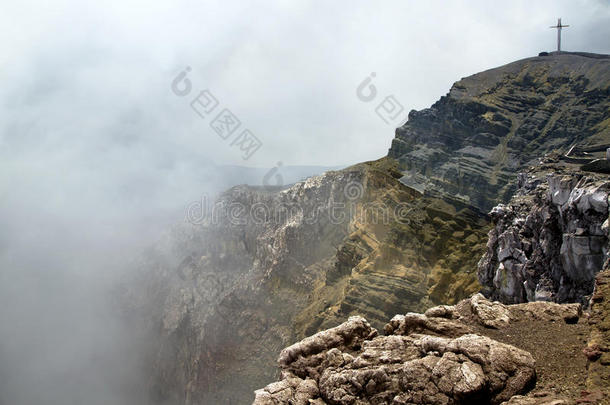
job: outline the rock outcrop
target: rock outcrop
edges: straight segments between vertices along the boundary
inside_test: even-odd
[[[528,58],[470,76],[455,83],[449,93],[429,108],[419,111],[410,111],[407,124],[397,130],[388,155],[398,160],[405,166],[404,182],[424,191],[427,195],[440,196],[458,205],[465,204],[487,211],[498,203],[509,201],[515,189],[514,173],[520,171],[545,154],[554,151],[566,154],[577,149],[588,152],[590,157],[602,157],[610,143],[610,56],[562,52],[541,57]]]
[[[583,172],[568,164],[553,163],[548,162],[532,168],[519,175],[519,189],[510,202],[496,206],[490,213],[494,226],[490,232],[487,250],[478,267],[479,279],[486,295],[503,302],[514,303],[533,301],[578,302],[586,304],[593,290],[595,276],[602,268],[609,255],[607,244],[609,239],[607,220],[609,211],[610,175]]]
[[[278,359],[282,379],[256,392],[255,405],[295,404],[299,405],[318,404],[467,404],[477,403],[499,404],[532,389],[536,380],[536,358],[527,351],[484,335],[496,327],[504,334],[511,334],[515,325],[524,324],[543,328],[550,324],[556,324],[567,330],[574,328],[581,314],[580,304],[563,305],[545,302],[509,305],[489,301],[478,294],[453,306],[440,306],[429,309],[426,314],[411,313],[396,316],[384,327],[385,335],[379,336],[363,317],[354,317],[337,327],[320,332],[284,349]],[[553,396],[559,398],[559,392],[548,391],[515,398],[511,403]],[[558,352],[565,358],[565,352],[558,348]],[[521,338],[528,338],[527,333]]]

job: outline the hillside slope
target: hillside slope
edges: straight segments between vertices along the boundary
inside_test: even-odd
[[[388,155],[398,160],[406,168],[404,182],[435,196],[441,195],[457,204],[471,205],[487,211],[500,202],[506,202],[515,190],[514,174],[549,152],[556,151],[562,154],[588,153],[592,156],[601,156],[610,143],[610,56],[590,54],[561,52],[539,57],[528,58],[470,76],[455,83],[449,93],[428,109],[410,112],[408,122],[397,130]]]

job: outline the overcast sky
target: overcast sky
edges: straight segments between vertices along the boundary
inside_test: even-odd
[[[567,50],[610,53],[610,4],[607,0],[521,1],[305,1],[301,0],[257,1],[156,1],[4,0],[0,14],[0,272],[2,319],[0,330],[0,377],[29,378],[27,364],[20,375],[7,366],[6,355],[18,357],[25,333],[36,335],[41,327],[36,312],[45,307],[48,326],[64,324],[53,318],[82,297],[65,293],[79,285],[69,273],[85,277],[108,267],[114,251],[153,240],[168,218],[205,192],[212,178],[223,181],[223,169],[210,169],[210,164],[273,167],[279,160],[285,165],[346,165],[385,156],[399,121],[386,123],[375,114],[375,106],[390,94],[408,111],[427,107],[448,91],[452,83],[467,75],[556,48],[556,31],[549,28],[560,17],[571,26],[563,31],[563,47]],[[210,128],[210,122],[226,107],[242,124],[226,141]],[[247,161],[233,141],[246,128],[263,144]],[[204,89],[218,101],[217,108],[201,118],[189,104]],[[377,97],[366,103],[356,96],[356,88],[373,72]],[[189,66],[190,94],[178,97],[172,89],[172,80]],[[66,352],[77,346],[86,353],[87,341],[63,342]],[[36,361],[64,353],[56,349],[35,353]],[[91,337],[95,329],[90,322],[73,334]],[[83,311],[61,318],[70,325]],[[75,370],[80,365],[61,365]],[[66,338],[58,332],[56,341]]]
[[[35,160],[41,167],[103,169],[113,173],[157,169],[178,169],[182,161],[211,160],[219,164],[242,164],[268,167],[281,160],[288,164],[340,165],[378,158],[386,153],[395,129],[374,115],[375,101],[367,105],[355,96],[355,89],[368,74],[375,71],[379,97],[393,94],[407,110],[425,108],[447,92],[452,83],[461,77],[555,48],[555,31],[549,28],[560,15],[570,27],[564,30],[564,49],[610,53],[610,4],[606,1],[518,1],[497,3],[488,1],[312,1],[290,0],[270,2],[192,1],[18,1],[3,2],[0,70],[2,105],[2,149],[17,161]],[[170,81],[186,66],[190,66],[193,91],[209,89],[223,107],[229,108],[264,144],[248,161],[242,160],[240,152],[213,132],[206,120],[193,113],[188,103],[193,97],[179,98],[170,91]]]
[[[273,167],[279,160],[285,165],[346,165],[385,156],[396,127],[409,110],[426,108],[448,91],[452,83],[462,77],[555,48],[556,32],[549,28],[561,16],[570,27],[564,30],[564,49],[610,53],[610,4],[607,0],[525,1],[498,2],[482,1],[312,1],[294,0],[266,1],[134,1],[18,0],[4,1],[0,18],[0,153],[0,206],[13,220],[25,221],[34,216],[61,216],[70,221],[105,222],[109,216],[131,215],[135,212],[153,218],[162,210],[171,210],[202,194],[211,179],[223,180],[223,170],[206,170],[207,164]],[[227,140],[223,139],[209,126],[216,115],[227,107],[242,124]],[[390,94],[405,108],[396,121],[385,123],[375,112],[375,107]],[[234,142],[243,129],[249,129],[263,144],[247,161]],[[189,104],[205,89],[219,102],[216,109],[202,119]],[[176,96],[170,84],[187,66],[191,69],[187,77],[193,88],[188,96]],[[356,96],[356,88],[373,72],[377,97],[366,103]]]

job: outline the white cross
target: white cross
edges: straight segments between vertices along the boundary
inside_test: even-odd
[[[562,25],[561,20],[561,18],[559,18],[556,26],[552,26],[549,28],[556,28],[557,30],[557,51],[560,52],[561,50],[561,32],[562,28],[569,27],[569,25]]]

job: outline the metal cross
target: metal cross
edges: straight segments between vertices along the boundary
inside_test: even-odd
[[[562,25],[561,20],[561,18],[559,18],[556,26],[552,26],[549,28],[556,28],[557,30],[557,52],[560,52],[561,50],[561,32],[562,28],[569,27],[569,25]]]

